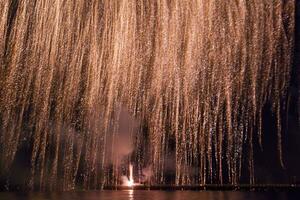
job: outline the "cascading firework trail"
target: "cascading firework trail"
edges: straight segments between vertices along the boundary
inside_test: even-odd
[[[276,117],[278,152],[282,165],[281,134],[281,111],[285,109],[287,88],[289,81],[292,56],[294,25],[294,1],[270,0],[209,0],[170,0],[90,0],[42,0],[38,1],[18,0],[0,0],[0,176],[5,177],[21,148],[27,146],[30,150],[30,173],[27,182],[29,188],[70,190],[80,183],[85,188],[97,188],[107,185],[119,184],[122,168],[115,146],[120,134],[120,118],[125,109],[134,120],[128,131],[132,137],[135,154],[131,158],[140,171],[144,165],[151,165],[153,170],[152,183],[164,184],[170,155],[176,156],[173,164],[176,169],[175,184],[239,183],[242,170],[242,159],[247,158],[250,177],[250,183],[254,183],[254,168],[253,141],[256,137],[262,146],[262,110],[268,103]]]

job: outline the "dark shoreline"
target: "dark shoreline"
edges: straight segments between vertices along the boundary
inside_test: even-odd
[[[270,191],[295,191],[300,192],[300,184],[257,184],[253,185],[247,184],[234,185],[228,184],[221,185],[215,184],[207,184],[205,185],[150,185],[152,186],[146,185],[124,186],[120,185],[116,186],[106,186],[102,189],[98,189],[84,190],[80,188],[77,188],[73,190],[65,191],[51,191],[47,190],[43,191],[36,190],[32,191],[27,190],[23,190],[18,187],[14,187],[9,190],[0,190],[0,193],[3,192],[29,193],[34,192],[48,193],[55,192],[82,192],[110,190],[115,190],[119,191],[126,190],[149,190],[153,191],[157,190],[168,191],[221,191],[236,191],[249,192],[253,191],[257,192]]]
[[[300,185],[280,184],[263,184],[251,185],[247,184],[235,185],[224,185],[209,184],[205,185],[182,185],[178,186],[174,185],[154,185],[150,186],[144,185],[136,185],[131,187],[127,186],[108,186],[104,187],[104,190],[185,190],[206,191],[258,191],[300,191]]]

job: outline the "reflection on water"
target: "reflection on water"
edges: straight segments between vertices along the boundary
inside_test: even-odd
[[[128,190],[129,198],[127,199],[131,200],[134,200],[134,190]]]
[[[300,191],[270,192],[250,192],[228,191],[157,191],[135,190],[129,190],[125,191],[99,191],[77,192],[51,193],[31,193],[27,194],[13,193],[0,193],[0,200],[112,200],[110,199],[117,200],[201,200],[248,200],[252,199],[259,200],[273,200],[300,199]]]

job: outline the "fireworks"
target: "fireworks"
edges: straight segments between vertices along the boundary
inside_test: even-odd
[[[291,53],[293,46],[294,16],[294,1],[270,0],[237,1],[231,0],[152,1],[148,0],[92,1],[76,0],[41,0],[37,1],[19,1],[15,4],[8,1],[0,1],[0,88],[0,141],[1,177],[9,170],[19,149],[27,145],[30,150],[30,173],[28,181],[29,188],[70,190],[80,183],[85,188],[97,188],[107,185],[120,184],[121,165],[129,161],[120,160],[115,149],[123,130],[120,126],[122,110],[127,110],[130,119],[124,123],[129,124],[126,130],[134,145],[134,153],[131,158],[139,172],[147,165],[152,166],[153,173],[151,181],[158,184],[164,183],[169,161],[176,169],[175,184],[192,184],[221,183],[225,180],[236,185],[240,179],[243,157],[249,160],[250,183],[254,182],[253,144],[254,136],[262,143],[262,109],[267,103],[271,105],[276,118],[278,139],[278,153],[281,160],[281,112],[285,107],[286,93],[290,75]]]

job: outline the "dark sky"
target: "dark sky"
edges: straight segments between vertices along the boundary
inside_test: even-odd
[[[285,166],[285,170],[280,167],[278,155],[276,147],[277,141],[275,131],[276,132],[273,115],[267,110],[265,111],[264,118],[265,121],[264,126],[264,136],[263,141],[264,150],[262,151],[256,143],[255,147],[256,175],[258,181],[273,183],[300,183],[300,126],[299,128],[300,120],[300,66],[300,1],[296,1],[296,23],[294,60],[290,85],[289,89],[290,99],[290,105],[288,113],[288,119],[286,116],[282,116],[284,121],[283,142],[283,154]]]

